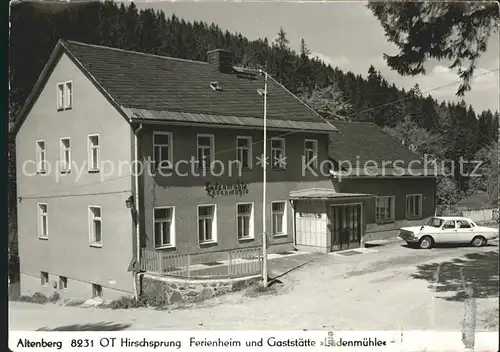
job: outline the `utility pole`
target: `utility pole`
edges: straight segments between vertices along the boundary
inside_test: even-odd
[[[497,144],[497,188],[496,186],[497,192],[497,206],[499,217],[497,220],[499,233],[500,231],[500,121],[499,123],[498,129]]]
[[[262,209],[263,213],[262,218],[263,219],[262,224],[263,228],[262,237],[262,242],[263,264],[262,268],[263,284],[264,288],[268,287],[267,250],[267,244],[266,221],[266,203],[267,199],[266,188],[266,184],[267,176],[266,178],[267,160],[267,82],[268,76],[267,72],[264,72],[265,79],[264,80],[264,109],[263,124],[264,132],[263,140],[264,138],[263,155],[263,202]]]

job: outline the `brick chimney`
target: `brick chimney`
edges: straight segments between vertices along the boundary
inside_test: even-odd
[[[231,73],[233,72],[232,68],[233,64],[233,54],[231,51],[223,49],[216,49],[207,52],[207,57],[209,65],[210,64],[215,68],[222,73]]]

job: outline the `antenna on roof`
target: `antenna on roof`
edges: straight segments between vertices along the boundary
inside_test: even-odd
[[[215,91],[221,91],[223,90],[222,87],[219,82],[215,81],[214,81],[210,83],[210,87]]]

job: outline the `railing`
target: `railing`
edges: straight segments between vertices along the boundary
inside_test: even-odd
[[[473,220],[473,221],[480,222],[493,222],[497,221],[497,216],[496,212],[498,212],[498,209],[488,208],[490,209],[487,208],[483,209],[476,209],[466,210],[462,211],[462,215]]]
[[[261,274],[262,268],[261,248],[241,249],[223,252],[196,254],[174,253],[165,252],[157,250],[142,248],[141,253],[140,266],[142,271],[148,272],[163,276],[168,276],[197,279],[222,278],[232,278],[256,275]]]

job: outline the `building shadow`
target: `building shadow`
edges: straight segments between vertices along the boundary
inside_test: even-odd
[[[430,286],[439,293],[451,293],[453,296],[445,297],[441,299],[452,301],[463,301],[467,296],[466,289],[472,289],[474,298],[481,298],[498,297],[499,287],[499,252],[486,252],[484,253],[471,253],[467,254],[462,258],[458,258],[439,264],[434,263],[430,264],[422,264],[417,266],[417,272],[411,278],[429,281]]]
[[[418,246],[418,244],[414,245],[409,245],[405,243],[406,244],[401,244],[401,248],[402,247],[412,250],[421,250]]]
[[[469,244],[468,243],[462,244],[445,244],[441,243],[439,244],[434,244],[432,248],[435,249],[447,249],[466,248],[474,248]],[[418,243],[414,243],[413,245],[409,245],[405,243],[400,245],[402,246],[400,247],[409,248],[407,249],[421,250]],[[487,247],[499,247],[498,243],[488,243],[484,246]]]
[[[375,243],[373,243],[365,242],[364,245],[365,248],[371,248],[383,246],[383,244]]]
[[[62,326],[54,328],[49,328],[45,327],[37,329],[36,331],[119,331],[124,330],[131,326],[131,324],[127,324],[108,322],[97,322],[99,323],[78,324]]]

